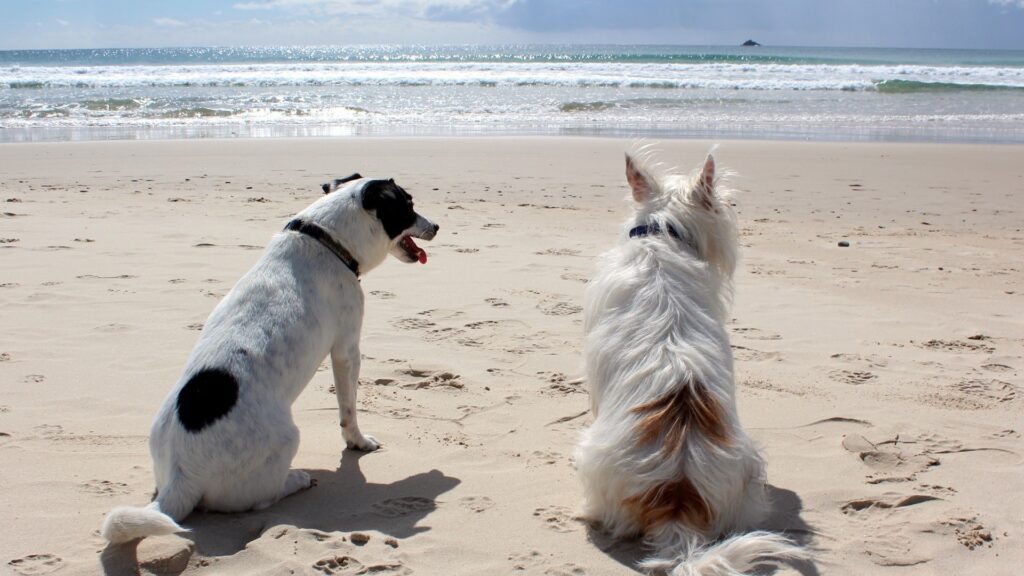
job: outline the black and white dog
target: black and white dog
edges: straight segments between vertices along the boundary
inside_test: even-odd
[[[433,239],[439,227],[414,211],[412,197],[392,180],[368,179],[356,174],[323,185],[325,196],[304,210],[274,237],[255,266],[244,275],[210,315],[180,379],[159,412],[151,430],[150,449],[154,462],[157,496],[146,508],[118,507],[107,515],[100,533],[113,544],[147,536],[182,531],[178,523],[196,508],[227,512],[261,509],[313,484],[308,472],[289,468],[299,446],[299,432],[292,419],[290,407],[313,376],[322,360],[330,353],[343,437],[348,447],[370,452],[380,447],[377,440],[361,432],[357,423],[356,392],[360,363],[359,342],[364,303],[358,277],[381,263],[389,253],[404,262],[426,262],[426,254],[412,239]]]

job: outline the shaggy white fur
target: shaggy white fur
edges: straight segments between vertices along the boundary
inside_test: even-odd
[[[655,553],[642,566],[681,575],[737,575],[774,558],[801,558],[804,553],[780,536],[764,532],[749,532],[768,512],[764,463],[754,444],[741,428],[736,409],[732,351],[724,324],[731,304],[733,275],[737,257],[737,226],[728,191],[721,189],[711,154],[692,176],[660,175],[648,149],[635,156],[626,155],[627,176],[636,206],[618,245],[599,257],[596,275],[587,288],[585,303],[585,362],[594,422],[584,433],[574,455],[585,493],[584,515],[617,538],[641,535]]]

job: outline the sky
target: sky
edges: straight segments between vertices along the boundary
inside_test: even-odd
[[[30,0],[0,0],[0,50],[64,48],[284,45],[575,43],[710,45],[737,45],[750,37],[766,45],[936,48],[1024,49],[1024,0]]]

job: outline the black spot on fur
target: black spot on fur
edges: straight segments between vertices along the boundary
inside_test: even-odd
[[[392,180],[375,180],[367,183],[363,189],[363,208],[369,211],[375,211],[376,216],[382,223],[390,239],[395,238],[415,223],[417,216],[414,211],[412,197]]]
[[[228,414],[236,403],[238,396],[238,383],[233,375],[223,369],[205,369],[192,376],[179,393],[176,406],[179,421],[188,432],[197,433]]]

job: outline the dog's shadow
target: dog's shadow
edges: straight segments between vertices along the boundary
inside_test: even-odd
[[[811,545],[814,535],[813,529],[801,518],[802,502],[795,492],[769,485],[768,492],[772,507],[768,516],[759,528],[783,534],[799,546],[806,549]],[[610,537],[593,524],[588,529],[588,539],[600,550],[624,566],[636,570],[638,565],[651,554],[651,550],[645,547],[639,539],[629,540],[617,540]],[[792,561],[788,564],[803,576],[818,576],[819,572],[813,560]],[[753,573],[766,576],[776,572],[775,568],[766,564]],[[808,550],[812,556],[814,551]]]
[[[396,538],[405,538],[431,529],[419,523],[436,508],[438,497],[458,485],[461,481],[436,470],[420,473],[389,484],[368,483],[360,468],[359,460],[367,454],[346,449],[337,470],[307,470],[317,483],[315,487],[287,497],[265,510],[234,514],[195,512],[181,523],[191,531],[182,535],[195,543],[195,552],[208,557],[228,556],[239,552],[273,526],[286,525],[329,532],[377,531]],[[119,568],[137,565],[136,551],[137,541],[123,545],[110,545],[100,556],[107,575],[126,573]]]

